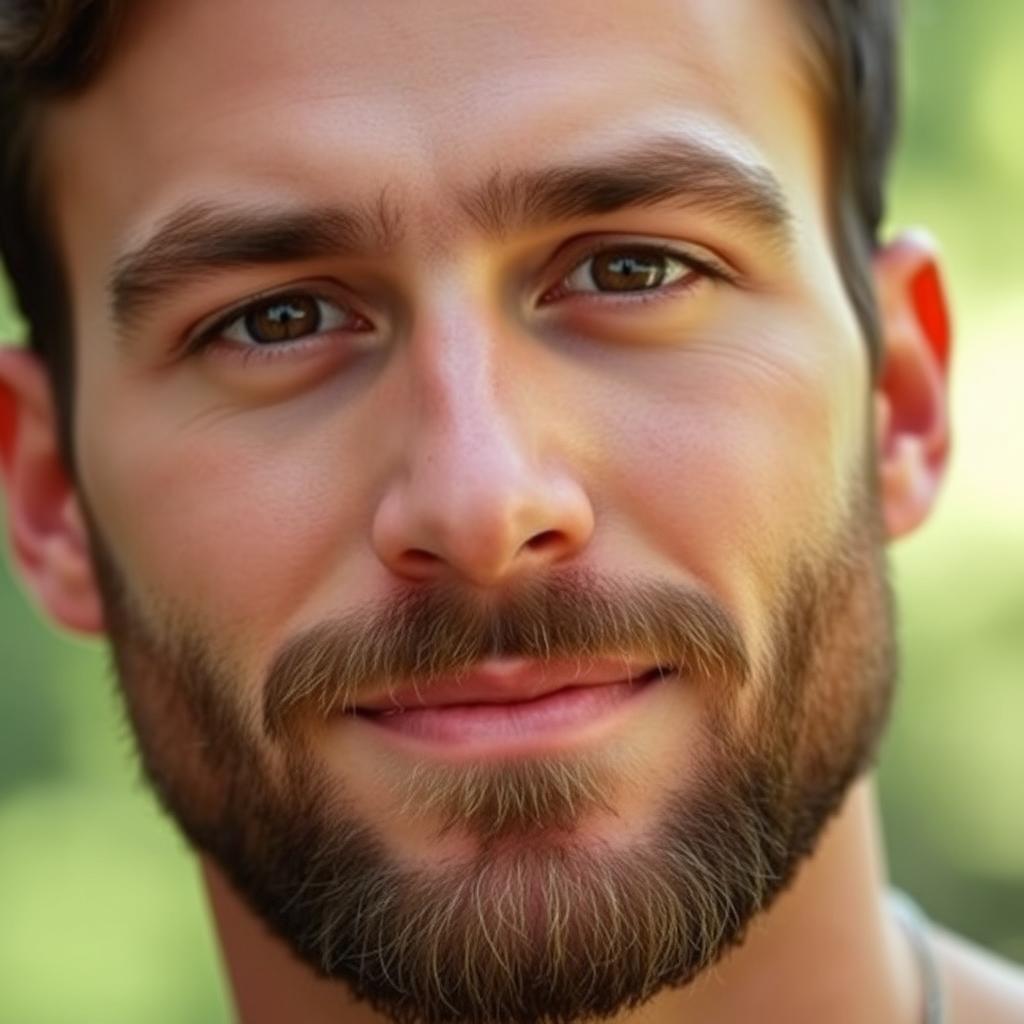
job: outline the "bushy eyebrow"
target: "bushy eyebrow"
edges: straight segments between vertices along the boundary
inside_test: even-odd
[[[784,246],[791,242],[791,216],[781,184],[768,168],[698,139],[666,136],[650,139],[637,146],[596,162],[512,172],[497,171],[481,188],[462,195],[461,206],[483,232],[500,235],[512,229],[606,213],[625,208],[667,205],[686,208],[697,208],[741,226],[761,231]]]
[[[372,207],[315,206],[219,205],[209,201],[189,201],[160,221],[146,240],[129,249],[115,261],[109,279],[110,302],[115,323],[122,329],[153,303],[211,271],[264,264],[296,262],[331,256],[354,255],[392,250],[400,240],[400,222],[385,190]]]
[[[736,226],[760,232],[783,249],[792,243],[791,217],[781,185],[768,168],[703,141],[666,135],[592,161],[517,171],[498,170],[476,188],[458,191],[455,198],[463,213],[480,232],[499,237],[517,231],[625,209],[665,205],[703,210]],[[114,323],[122,329],[158,300],[214,270],[333,257],[338,258],[392,252],[402,239],[402,216],[385,186],[375,202],[367,205],[222,205],[207,201],[190,201],[161,220],[145,240],[126,251],[115,262],[108,281]]]

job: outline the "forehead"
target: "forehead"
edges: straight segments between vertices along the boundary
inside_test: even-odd
[[[595,4],[590,0],[461,0],[416,4],[401,0],[360,4],[330,0],[156,0],[135,6],[106,68],[85,94],[53,111],[44,143],[59,227],[73,279],[84,269],[111,265],[120,249],[184,202],[289,195],[315,201],[366,197],[385,188],[427,237],[440,241],[453,225],[439,197],[475,184],[499,170],[587,158],[590,153],[624,146],[647,133],[678,131],[773,169],[799,202],[816,203],[819,155],[806,145],[811,111],[800,29],[788,0],[672,0],[640,6]]]

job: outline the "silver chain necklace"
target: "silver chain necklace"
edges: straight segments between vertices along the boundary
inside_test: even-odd
[[[921,908],[906,893],[892,889],[889,893],[889,906],[904,930],[911,944],[922,982],[924,997],[924,1009],[923,1024],[946,1024],[946,1008],[936,960],[927,932],[928,922]]]

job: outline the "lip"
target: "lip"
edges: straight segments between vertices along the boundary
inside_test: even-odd
[[[635,681],[657,670],[659,666],[616,659],[584,659],[541,662],[529,659],[498,659],[485,662],[458,676],[447,677],[419,686],[405,684],[384,691],[358,703],[355,708],[358,713],[401,712],[418,709],[487,704],[515,704],[534,701],[538,698],[570,688],[588,688]]]
[[[412,690],[395,690],[392,697],[366,702],[349,714],[349,720],[401,749],[447,760],[487,759],[564,753],[606,739],[665,677],[676,673],[657,666],[645,669],[621,662],[586,662],[573,677],[561,671],[536,672],[536,664],[509,666],[506,673],[486,671],[455,680],[442,680],[418,694]],[[518,688],[529,679],[533,687]]]

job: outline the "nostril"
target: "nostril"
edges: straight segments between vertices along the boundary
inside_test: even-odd
[[[539,533],[530,538],[523,547],[526,549],[536,552],[545,552],[560,547],[564,542],[564,536],[560,531],[554,530],[547,530]]]
[[[443,560],[437,555],[424,549],[416,548],[409,548],[403,554],[403,561],[415,567],[429,567]]]

